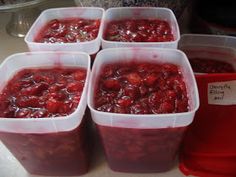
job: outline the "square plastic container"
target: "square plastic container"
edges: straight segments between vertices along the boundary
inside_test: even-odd
[[[99,29],[98,36],[94,40],[82,42],[72,43],[42,43],[34,42],[35,37],[37,36],[39,31],[44,25],[51,20],[56,19],[74,18],[93,19],[99,19],[102,21],[104,14],[104,9],[100,8],[90,7],[68,7],[66,8],[56,8],[50,9],[43,11],[39,17],[36,20],[26,35],[25,40],[27,44],[30,51],[80,51],[85,52],[91,55],[96,53],[99,51],[101,42],[101,33],[102,35],[101,27],[101,23]]]
[[[187,175],[202,176],[236,176],[236,142],[232,139],[235,139],[236,129],[235,130],[236,118],[236,73],[195,73],[196,80],[198,85],[200,100],[201,103],[194,120],[192,124],[186,133],[180,155],[180,170]],[[179,49],[184,51],[190,60],[193,58],[208,59],[213,59],[213,60],[226,62],[232,65],[236,72],[236,38],[231,36],[209,35],[187,34],[182,36],[179,45]]]
[[[235,37],[219,35],[212,35],[192,34],[186,34],[182,35],[180,40],[178,46],[179,49],[185,52],[185,53],[189,59],[193,58],[210,59],[215,59],[213,60],[219,61],[226,62],[232,65],[235,70],[236,68],[235,55],[235,51],[236,39]],[[196,73],[194,74],[199,74],[204,75],[204,73]]]
[[[88,171],[89,161],[88,151],[89,143],[87,129],[88,131],[88,121],[87,114],[85,114],[87,103],[87,92],[90,69],[90,59],[89,55],[81,52],[34,52],[30,53],[22,53],[9,56],[0,66],[1,77],[0,84],[0,90],[2,90],[7,81],[17,72],[25,68],[29,68],[55,66],[78,66],[87,70],[85,83],[79,104],[75,111],[71,114],[63,117],[45,118],[33,118],[29,119],[19,118],[0,118],[0,139],[25,168],[29,173],[33,174],[51,176],[63,176],[80,175],[85,173]]]
[[[189,63],[184,53],[180,51],[172,49],[140,48],[119,48],[115,49],[105,49],[98,53],[94,64],[90,81],[88,99],[88,105],[91,111],[92,118],[96,124],[105,150],[107,160],[110,167],[113,171],[130,172],[143,172],[147,173],[154,172],[160,172],[169,170],[174,164],[181,140],[187,126],[192,122],[195,112],[198,108],[199,104],[198,92],[194,76]],[[120,114],[97,111],[94,107],[94,92],[96,82],[101,70],[105,64],[120,63],[128,63],[132,61],[150,61],[154,63],[170,63],[178,65],[181,68],[186,86],[189,99],[190,110],[189,112],[170,114],[145,114],[141,115],[133,114]]]
[[[164,42],[125,42],[111,41],[105,40],[103,36],[104,32],[103,33],[101,37],[102,37],[102,47],[103,49],[108,48],[131,47],[155,47],[168,48],[172,48],[176,49],[180,36],[179,27],[176,18],[174,14],[171,10],[167,8],[145,7],[120,7],[118,8],[110,8],[106,10],[104,20],[102,24],[102,27],[103,31],[106,29],[107,23],[113,20],[132,19],[153,19],[158,18],[156,19],[164,20],[168,22],[171,28],[174,37],[174,41]]]

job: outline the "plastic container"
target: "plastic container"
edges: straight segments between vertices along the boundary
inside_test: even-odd
[[[88,100],[88,105],[91,111],[92,117],[97,126],[105,151],[107,160],[110,167],[113,171],[130,172],[143,172],[147,173],[154,172],[160,172],[169,170],[175,162],[177,152],[185,130],[192,121],[195,113],[199,105],[198,92],[193,73],[186,57],[182,52],[176,50],[166,49],[144,48],[118,48],[116,49],[105,49],[98,53],[93,68],[90,80]],[[181,68],[187,88],[187,92],[189,97],[190,111],[188,112],[172,114],[145,114],[141,115],[129,114],[120,114],[101,112],[94,109],[94,91],[97,78],[103,65],[118,62],[127,63],[135,60],[138,61],[148,60],[154,63],[162,63],[166,62],[176,64]]]
[[[181,40],[179,41],[178,48],[186,53],[187,57],[191,59],[192,58],[207,58],[216,60],[220,61],[224,61],[230,63],[235,68],[236,68],[235,59],[234,60],[235,50],[236,39],[235,37],[219,35],[212,35],[192,34],[185,34],[181,36]]]
[[[98,19],[102,20],[104,15],[104,9],[100,8],[90,7],[69,7],[65,8],[59,8],[49,9],[42,12],[41,14],[34,23],[28,32],[25,38],[25,42],[26,42],[30,51],[80,51],[85,52],[91,55],[95,54],[99,51],[101,42],[100,40],[102,32],[101,29],[101,24],[100,26],[98,36],[93,40],[84,42],[70,43],[42,43],[34,42],[34,40],[37,35],[39,31],[45,24],[51,20],[56,19],[74,18],[93,19]]]
[[[164,42],[125,42],[109,41],[104,39],[104,32],[102,36],[102,49],[106,48],[133,47],[155,47],[168,48],[172,48],[176,49],[177,47],[178,42],[180,38],[180,34],[178,24],[174,14],[173,13],[170,9],[166,8],[144,7],[121,7],[119,8],[109,8],[105,13],[104,21],[102,25],[103,31],[106,29],[107,23],[108,22],[113,20],[130,19],[153,19],[158,18],[156,19],[164,20],[168,22],[171,28],[174,37],[174,41]]]
[[[25,168],[29,173],[33,174],[51,176],[61,176],[80,175],[85,173],[88,171],[89,159],[88,153],[89,141],[87,138],[88,122],[87,114],[85,114],[88,82],[90,71],[90,59],[87,54],[80,52],[34,52],[30,53],[22,53],[9,56],[0,66],[1,77],[0,84],[0,89],[3,89],[5,83],[18,71],[25,68],[43,67],[52,66],[77,66],[88,69],[84,87],[79,105],[73,113],[67,116],[51,118],[33,118],[29,119],[19,118],[0,118],[0,139]]]
[[[234,141],[236,132],[235,126],[236,122],[236,99],[235,95],[236,89],[236,73],[195,73],[196,79],[198,85],[200,100],[201,104],[193,122],[187,131],[183,143],[183,147],[180,154],[180,168],[183,173],[187,175],[202,176],[236,176],[236,142]],[[179,45],[179,49],[183,50],[187,55],[189,59],[193,58],[212,59],[226,62],[232,65],[236,72],[236,38],[228,36],[204,35],[195,35],[189,34],[182,36]]]

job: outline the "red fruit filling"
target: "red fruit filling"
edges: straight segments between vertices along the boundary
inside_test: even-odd
[[[98,78],[94,100],[96,110],[106,112],[133,114],[151,114],[172,113],[187,112],[189,109],[187,93],[186,88],[181,71],[177,66],[169,63],[163,64],[157,64],[145,62],[139,63],[132,62],[128,64],[121,64],[117,63],[104,66]]]
[[[66,19],[54,19],[50,21],[43,27],[40,30],[34,41],[36,42],[45,43],[69,43],[82,42],[94,40],[97,37],[100,25],[100,20],[93,20],[77,18],[70,18]]]
[[[214,60],[214,59],[196,58],[192,58],[189,60],[194,72],[201,73],[234,73],[236,72],[232,65],[226,62],[222,61]]]
[[[160,42],[173,41],[174,37],[169,24],[165,21],[164,20],[152,19],[144,19],[130,20],[124,19],[126,20],[120,20],[112,21],[108,22],[104,35],[104,39],[111,41],[133,42]]]
[[[53,133],[49,133],[33,134],[29,133],[25,134],[19,133],[10,133],[0,132],[0,139],[30,174],[46,176],[76,176],[84,174],[88,171],[89,164],[90,142],[89,143],[90,138],[88,135],[88,124],[89,126],[88,118],[85,113],[85,116],[82,121],[78,127],[70,131],[63,132],[57,131]]]
[[[81,95],[83,89],[86,76],[86,70],[82,68],[78,68],[66,67],[64,68],[54,67],[52,68],[48,68],[42,69],[38,68],[32,69],[25,69],[17,73],[13,77],[7,84],[3,90],[0,95],[1,106],[0,107],[0,117],[11,118],[33,118],[52,117],[65,116],[70,114],[75,111],[79,103]]]
[[[187,127],[168,128],[158,129],[137,129],[127,128],[109,127],[98,125],[97,127],[100,133],[106,154],[109,165],[113,170],[117,171],[126,172],[143,173],[157,172],[161,172],[169,170],[173,165],[184,133]]]

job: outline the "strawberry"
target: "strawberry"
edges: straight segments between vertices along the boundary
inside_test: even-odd
[[[2,103],[0,106],[0,117],[11,117],[26,118],[35,117],[33,118],[50,117],[63,116],[71,114],[75,110],[79,103],[81,96],[83,88],[84,83],[86,78],[86,70],[81,68],[67,68],[53,67],[44,69],[40,68],[34,69],[25,69],[17,73],[7,84],[0,95],[0,102]]]
[[[104,67],[99,77],[97,89],[95,92],[95,108],[100,111],[109,112],[121,113],[142,114],[149,114],[153,113],[158,114],[165,113],[184,112],[188,111],[188,103],[181,101],[183,99],[187,98],[187,92],[185,84],[179,68],[175,65],[167,63],[163,64],[154,63],[154,64],[144,62],[140,63],[132,62],[131,63],[119,64],[110,64]],[[109,74],[107,74],[107,68],[109,68]],[[177,108],[179,104],[180,108]]]
[[[107,79],[103,82],[103,86],[107,89],[115,90],[119,90],[121,86],[119,81],[115,78],[113,78],[109,79],[111,78]]]
[[[115,20],[108,22],[107,26],[105,30],[104,36],[106,40],[116,41],[127,42],[160,42],[173,41],[174,39],[170,26],[166,21],[155,19],[136,19],[128,20],[124,19],[126,20]]]
[[[131,73],[127,75],[126,76],[126,77],[128,81],[131,85],[140,85],[142,81],[142,79],[139,74],[134,72],[135,73]]]
[[[74,43],[80,41],[88,41],[93,40],[97,37],[99,30],[100,24],[100,20],[94,20],[75,18],[72,18],[68,19],[54,19],[49,22],[42,27],[39,31],[35,39],[36,42],[47,43]]]

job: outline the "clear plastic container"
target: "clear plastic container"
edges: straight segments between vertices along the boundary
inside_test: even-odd
[[[218,61],[226,62],[232,65],[236,71],[235,52],[236,39],[235,37],[219,35],[213,35],[193,34],[183,34],[185,35],[181,35],[181,38],[179,42],[178,47],[180,50],[184,51],[187,56],[191,61],[192,58],[209,59],[210,59]],[[197,74],[201,74],[199,73],[194,73]],[[200,73],[203,74],[205,73]]]
[[[235,95],[236,91],[236,72],[226,72],[228,73],[221,72],[223,73],[195,73],[196,80],[198,85],[199,94],[201,103],[199,109],[196,113],[193,123],[187,131],[183,143],[182,149],[180,155],[180,170],[187,175],[202,176],[236,176],[236,143],[232,140],[235,138],[236,130],[234,125],[236,124],[236,99]],[[185,52],[189,59],[190,60],[196,58],[202,59],[202,61],[209,59],[229,63],[234,69],[236,71],[236,38],[231,36],[187,34],[182,36],[179,45],[179,49]]]
[[[105,151],[109,166],[113,171],[130,172],[162,172],[170,169],[175,161],[176,155],[183,135],[187,126],[192,122],[195,112],[198,108],[199,104],[198,92],[194,76],[189,63],[185,55],[181,51],[170,49],[140,48],[118,48],[116,49],[105,49],[98,53],[93,68],[90,80],[88,100],[88,105],[91,111],[92,117],[97,126]],[[141,115],[129,114],[117,114],[97,111],[94,107],[94,91],[97,78],[100,73],[101,69],[104,64],[117,63],[128,63],[132,61],[146,61],[148,60],[154,63],[170,63],[178,65],[181,68],[186,86],[189,99],[190,110],[189,112],[170,114],[145,114]]]
[[[123,42],[109,41],[104,39],[104,33],[102,35],[102,49],[106,48],[133,47],[155,47],[168,48],[172,48],[176,49],[180,36],[179,27],[176,19],[174,14],[171,10],[167,8],[145,7],[121,7],[117,8],[110,8],[106,10],[104,20],[102,24],[102,26],[103,32],[106,28],[107,24],[107,22],[114,20],[131,19],[153,19],[158,18],[156,19],[164,20],[168,22],[171,28],[174,37],[174,41],[164,42]]]
[[[87,92],[90,69],[90,59],[89,55],[81,52],[34,52],[30,53],[22,53],[9,56],[0,66],[1,75],[0,86],[1,91],[7,82],[16,72],[25,68],[29,68],[55,66],[76,66],[84,68],[87,70],[87,74],[83,90],[79,104],[75,111],[71,114],[63,117],[47,118],[33,118],[29,119],[19,118],[0,118],[0,139],[25,168],[29,173],[48,176],[51,175],[57,176],[80,175],[86,173],[88,170],[89,160],[88,151],[89,143],[87,129],[88,131],[88,118],[85,112],[87,104]]]
[[[25,42],[26,42],[30,51],[80,51],[85,52],[91,55],[95,54],[99,51],[101,42],[101,35],[102,33],[101,28],[101,24],[100,26],[98,34],[96,38],[96,39],[90,41],[73,43],[42,43],[34,42],[35,37],[38,35],[39,29],[41,29],[45,24],[51,20],[56,19],[74,18],[93,19],[99,19],[102,21],[104,14],[104,9],[100,8],[90,7],[69,7],[65,8],[59,8],[49,9],[42,12],[41,14],[34,23],[28,32],[25,38]]]

